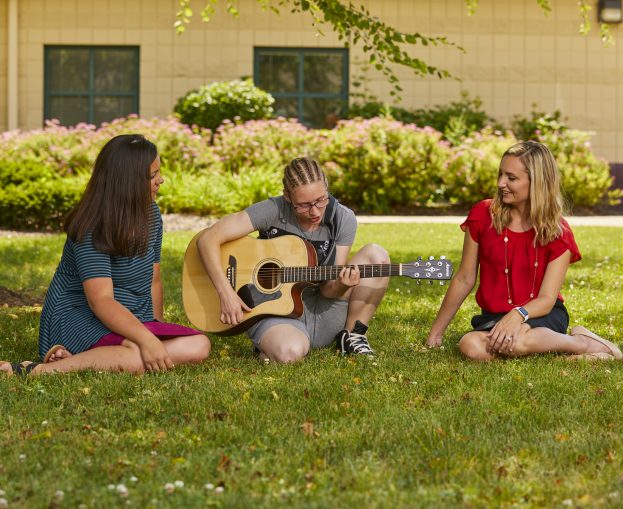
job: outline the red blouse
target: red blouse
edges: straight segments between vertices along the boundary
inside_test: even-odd
[[[571,263],[579,261],[581,256],[572,232],[567,222],[562,218],[562,236],[547,244],[536,248],[533,243],[535,235],[534,229],[524,232],[507,231],[509,240],[506,247],[507,263],[505,260],[504,231],[499,235],[493,226],[489,210],[492,200],[482,200],[471,209],[465,222],[460,225],[463,231],[469,230],[470,236],[479,246],[480,283],[476,295],[476,300],[481,309],[491,313],[505,313],[517,306],[524,305],[531,300],[530,293],[538,295],[548,263],[556,259],[568,250],[571,252]],[[507,264],[509,269],[507,286],[505,271]],[[513,304],[508,304],[508,291]],[[538,262],[538,267],[534,268],[535,256]],[[562,295],[558,294],[558,299],[563,300]]]

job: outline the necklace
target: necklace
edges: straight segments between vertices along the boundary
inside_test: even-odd
[[[511,298],[511,294],[509,278],[508,257],[507,248],[509,240],[508,235],[508,229],[509,228],[505,227],[504,236],[504,253],[505,267],[504,271],[506,283],[508,300],[508,304],[522,306],[527,303],[534,298],[534,292],[536,281],[538,266],[538,244],[535,245],[535,251],[534,272],[532,286],[529,299],[521,304],[515,304]]]

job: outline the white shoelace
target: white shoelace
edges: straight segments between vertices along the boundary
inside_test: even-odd
[[[348,336],[345,341],[349,343],[355,353],[360,354],[374,353],[369,344],[365,335],[356,333],[350,332]]]

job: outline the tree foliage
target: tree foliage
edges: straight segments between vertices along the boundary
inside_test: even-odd
[[[402,91],[397,78],[391,66],[396,64],[408,67],[416,74],[421,76],[434,75],[440,78],[452,77],[448,71],[427,64],[424,60],[410,55],[406,48],[418,45],[452,46],[462,51],[462,48],[451,42],[445,37],[434,37],[426,36],[418,32],[406,33],[386,24],[363,6],[358,7],[351,3],[345,5],[336,0],[256,0],[264,9],[279,13],[281,8],[287,7],[294,13],[307,13],[311,15],[314,28],[322,35],[321,25],[329,25],[346,47],[361,44],[371,65],[384,74],[393,87],[392,96]],[[190,4],[192,0],[180,0],[180,9],[177,13],[176,29],[179,34],[183,32],[194,14]],[[219,0],[204,0],[205,4],[201,12],[202,19],[207,22],[215,14],[215,6]],[[237,0],[223,0],[226,4],[226,10],[233,16],[238,16]]]
[[[255,0],[263,9],[279,13],[281,8],[289,8],[292,13],[309,13],[312,18],[312,25],[322,35],[321,25],[329,25],[346,47],[358,44],[362,45],[371,65],[384,74],[393,87],[391,95],[399,94],[402,90],[392,67],[397,64],[412,69],[415,74],[421,76],[433,75],[442,78],[452,77],[447,70],[430,65],[425,61],[410,54],[409,50],[418,45],[452,46],[458,50],[465,51],[461,47],[450,41],[445,37],[430,37],[417,32],[403,32],[385,23],[373,14],[364,6],[356,6],[350,0],[347,4],[337,0]],[[191,5],[191,0],[179,0],[180,8],[176,15],[175,29],[179,33],[183,33],[194,14]],[[591,30],[589,13],[592,8],[585,0],[578,0],[578,8],[580,19],[580,33],[585,34]],[[203,21],[209,21],[215,13],[215,7],[219,0],[204,0],[201,15]],[[231,15],[238,16],[238,0],[220,0]],[[601,23],[600,32],[604,44],[609,45],[614,42],[606,24]],[[551,0],[535,0],[546,16],[552,11]],[[468,12],[471,16],[477,11],[478,0],[464,0]]]

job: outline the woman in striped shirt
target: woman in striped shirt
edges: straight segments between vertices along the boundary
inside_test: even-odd
[[[160,174],[160,161],[155,145],[140,135],[120,135],[110,140],[102,149],[96,160],[92,176],[80,201],[68,216],[65,225],[67,237],[61,260],[47,293],[40,321],[39,348],[42,363],[0,363],[0,370],[21,374],[78,371],[88,369],[137,373],[166,370],[177,364],[202,362],[210,353],[210,340],[199,331],[163,321],[163,291],[160,272],[160,259],[162,239],[162,218],[154,199],[163,180]]]

